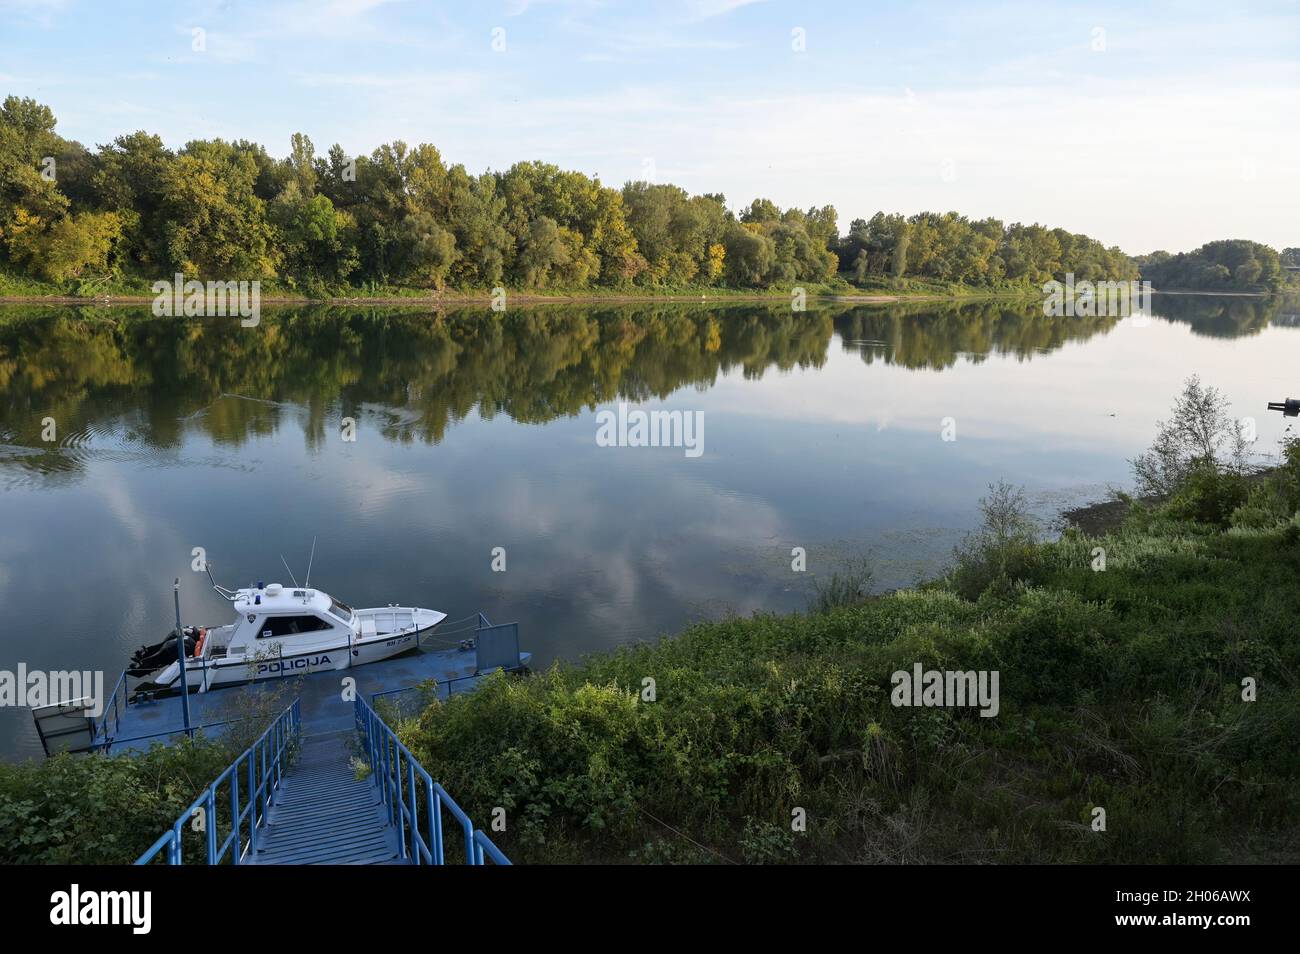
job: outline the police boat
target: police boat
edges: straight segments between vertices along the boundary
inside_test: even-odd
[[[204,692],[225,685],[331,670],[341,670],[382,660],[418,648],[420,639],[445,619],[447,614],[427,608],[395,606],[355,609],[319,589],[270,583],[230,590],[213,583],[214,589],[231,603],[236,616],[235,622],[211,627],[187,627],[152,646],[143,646],[134,653],[126,674],[140,680],[134,688],[138,692],[181,691],[182,683],[177,641],[184,639],[185,684],[190,691]]]

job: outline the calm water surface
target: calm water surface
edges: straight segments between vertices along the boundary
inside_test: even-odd
[[[870,553],[879,587],[904,585],[939,571],[955,543],[975,522],[979,495],[1001,477],[1025,486],[1043,518],[1130,482],[1127,460],[1147,445],[1185,377],[1195,371],[1258,421],[1260,453],[1271,453],[1286,423],[1265,404],[1300,392],[1300,315],[1275,301],[1157,296],[1153,316],[1125,319],[1042,318],[1039,307],[1002,304],[818,307],[801,314],[773,307],[551,307],[507,313],[325,308],[267,311],[253,330],[233,320],[156,319],[140,309],[0,308],[0,670],[102,668],[110,687],[133,647],[160,639],[172,622],[170,580],[180,575],[186,623],[225,623],[229,608],[190,567],[193,547],[203,547],[225,585],[283,579],[282,553],[301,580],[313,536],[318,538],[312,582],[356,606],[415,602],[463,618],[481,609],[496,622],[516,620],[538,664],[676,631],[694,620],[806,607],[815,576]],[[598,447],[597,414],[622,402],[635,408],[703,413],[703,455],[689,458],[681,448]],[[40,754],[27,710],[0,709],[0,757]],[[791,548],[807,549],[808,573],[791,573]],[[491,570],[494,547],[506,549],[506,572]],[[356,419],[356,441],[342,440],[340,422]],[[46,417],[56,420],[57,441],[41,440]],[[955,418],[956,441],[940,439],[946,417]]]

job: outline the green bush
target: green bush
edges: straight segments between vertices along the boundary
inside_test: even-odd
[[[981,525],[966,536],[954,551],[954,565],[947,577],[953,589],[967,599],[977,599],[993,585],[1002,591],[1019,581],[1032,580],[1039,569],[1041,554],[1038,545],[1038,525],[1030,514],[1024,490],[1003,482],[990,486],[988,495],[979,501],[982,518]]]
[[[1287,520],[1292,515],[1285,500],[1266,483],[1258,483],[1250,487],[1245,500],[1230,514],[1229,523],[1232,527],[1244,529],[1262,529],[1276,525]]]
[[[0,864],[120,864],[132,862],[160,836],[192,802],[199,792],[228,765],[232,757],[226,745],[201,738],[167,747],[159,744],[136,756],[58,755],[40,763],[0,764]]]
[[[839,607],[855,605],[864,601],[867,597],[869,586],[874,574],[868,560],[849,561],[841,570],[834,572],[825,582],[814,580],[815,594],[810,603],[810,612],[826,612]]]
[[[1228,527],[1233,512],[1247,500],[1248,486],[1244,477],[1232,471],[1220,471],[1210,464],[1203,463],[1193,467],[1182,476],[1167,506],[1170,514],[1176,518],[1193,520],[1220,527]]]

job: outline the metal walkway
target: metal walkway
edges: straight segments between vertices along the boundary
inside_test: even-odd
[[[354,733],[340,732],[303,738],[299,754],[282,780],[273,805],[268,811],[264,829],[258,833],[256,849],[245,862],[258,865],[335,864],[409,864],[401,854],[398,832],[390,823],[379,789],[370,778],[357,779],[348,744]]]
[[[214,780],[135,863],[140,866],[158,859],[170,865],[184,864],[185,842],[210,865],[225,864],[445,864],[444,812],[458,828],[467,866],[512,863],[431,775],[362,696],[353,699],[353,729],[304,735],[301,702],[297,699],[270,724],[260,737]]]

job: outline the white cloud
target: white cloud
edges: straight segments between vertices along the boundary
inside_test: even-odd
[[[682,5],[685,9],[687,21],[699,21],[725,15],[735,10],[758,3],[766,2],[764,0],[684,0]]]

